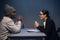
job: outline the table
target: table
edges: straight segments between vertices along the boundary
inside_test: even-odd
[[[21,32],[16,34],[9,34],[9,38],[11,38],[11,40],[16,38],[23,39],[37,39],[42,38],[42,40],[45,40],[46,34],[41,32],[27,32],[27,30],[32,30],[27,28],[25,29],[21,29]]]

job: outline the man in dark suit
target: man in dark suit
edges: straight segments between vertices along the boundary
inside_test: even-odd
[[[44,32],[47,36],[45,40],[59,40],[56,30],[54,21],[50,18],[49,13],[47,10],[41,10],[40,13],[39,17],[43,20],[43,26],[41,26],[36,20],[34,25],[36,26],[34,27],[38,27],[36,28],[38,29],[42,32]]]

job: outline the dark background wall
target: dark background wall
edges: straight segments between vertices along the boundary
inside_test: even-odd
[[[3,15],[4,11],[3,13],[4,4],[9,4],[15,8],[17,13],[17,15],[22,15],[23,17],[23,23],[25,27],[31,28],[32,27],[33,29],[34,25],[33,27],[34,21],[37,21],[41,23],[42,25],[42,23],[38,15],[39,15],[39,11],[42,9],[47,9],[50,13],[51,18],[55,21],[56,27],[59,28],[60,26],[60,0],[0,0],[0,20],[4,14]]]

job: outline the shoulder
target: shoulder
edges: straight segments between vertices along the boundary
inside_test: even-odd
[[[47,21],[47,23],[52,24],[54,24],[55,26],[54,20],[53,20],[50,18],[48,18]]]
[[[4,16],[1,22],[7,22],[12,21],[12,19],[8,17]]]
[[[49,18],[46,20],[49,22],[54,22],[53,19]]]

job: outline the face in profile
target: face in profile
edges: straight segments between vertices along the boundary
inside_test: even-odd
[[[16,17],[16,12],[15,11],[11,13],[11,16],[14,20]]]
[[[44,20],[46,16],[41,10],[39,15],[40,19]]]

